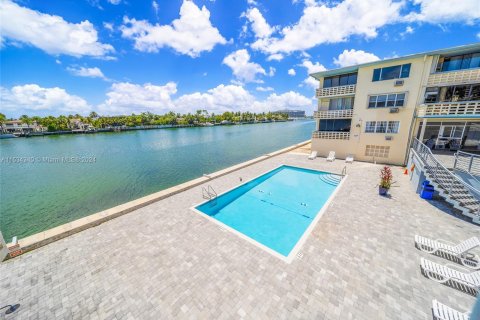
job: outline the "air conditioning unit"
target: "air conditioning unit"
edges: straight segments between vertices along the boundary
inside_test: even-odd
[[[393,136],[385,136],[385,140],[389,141],[393,140]]]
[[[389,112],[392,113],[397,113],[401,110],[397,107],[393,108],[390,108]]]
[[[404,80],[395,80],[394,82],[394,86],[403,86],[404,84]]]

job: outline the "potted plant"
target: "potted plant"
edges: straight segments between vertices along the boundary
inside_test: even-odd
[[[393,181],[392,182],[393,178],[392,172],[390,167],[384,166],[380,172],[379,194],[383,196],[387,195],[388,191],[391,187],[394,182]]]

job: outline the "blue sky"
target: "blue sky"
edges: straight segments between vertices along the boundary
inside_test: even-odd
[[[220,0],[153,0],[143,1],[121,0],[64,0],[60,1],[0,0],[1,51],[0,60],[1,112],[10,117],[29,115],[87,114],[93,110],[103,115],[147,112],[163,113],[171,110],[182,113],[204,108],[212,112],[235,111],[253,111],[260,112],[287,108],[304,109],[311,114],[315,107],[313,79],[308,79],[308,73],[380,59],[480,41],[480,7],[477,0],[462,0],[453,6],[449,0],[347,0],[343,1],[287,0],[248,0],[242,1]]]

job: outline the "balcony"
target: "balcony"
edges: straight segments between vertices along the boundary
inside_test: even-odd
[[[346,109],[344,110],[326,110],[314,111],[314,118],[319,119],[347,119],[352,118],[353,114],[353,109]]]
[[[444,117],[480,117],[480,101],[465,101],[463,102],[455,102],[435,103],[423,104],[418,107],[417,112],[417,116],[421,118],[426,117],[437,117],[435,116]]]
[[[350,136],[350,132],[330,131],[314,131],[312,135],[312,138],[320,139],[339,140],[349,140]]]
[[[439,86],[455,84],[467,84],[476,83],[480,82],[480,68],[473,69],[468,69],[453,71],[442,72],[430,74],[427,83],[427,87],[434,86]]]
[[[342,96],[354,95],[355,93],[356,85],[351,85],[339,86],[324,88],[320,88],[316,90],[316,97],[319,98],[327,97]]]

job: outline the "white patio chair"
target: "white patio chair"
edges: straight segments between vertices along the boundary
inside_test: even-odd
[[[327,161],[333,162],[335,159],[335,151],[330,151],[328,157],[327,156]]]
[[[345,160],[346,163],[353,163],[354,161],[354,156],[350,154],[348,155],[347,156]]]
[[[416,247],[422,251],[432,254],[447,254],[455,257],[459,259],[463,265],[469,268],[476,269],[480,269],[480,257],[469,252],[473,249],[480,246],[480,241],[477,237],[473,237],[466,240],[458,244],[454,244],[442,239],[435,240],[420,236],[416,234],[415,239]]]
[[[316,151],[312,151],[308,158],[308,159],[313,160],[317,157],[318,152]]]
[[[441,265],[432,261],[422,258],[421,259],[421,267],[425,275],[430,279],[439,283],[445,283],[449,281],[455,282],[471,289],[477,293],[480,289],[480,271],[469,272],[469,270],[462,268],[458,266],[454,266],[449,264],[445,265]],[[454,269],[455,268],[462,269],[462,271]]]
[[[432,308],[434,319],[435,320],[469,320],[470,318],[469,313],[464,313],[454,309],[441,303],[436,300],[432,300]]]

